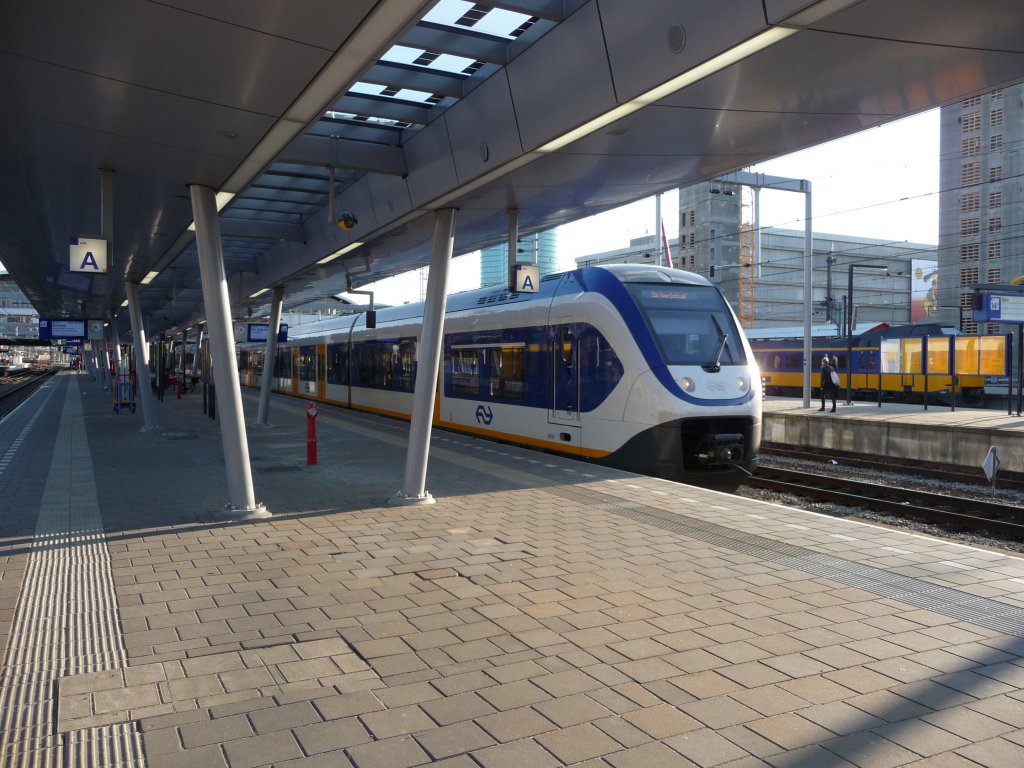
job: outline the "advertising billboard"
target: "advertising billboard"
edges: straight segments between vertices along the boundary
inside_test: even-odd
[[[911,304],[910,321],[914,323],[934,318],[938,313],[938,276],[937,261],[913,259],[912,263],[911,280]]]

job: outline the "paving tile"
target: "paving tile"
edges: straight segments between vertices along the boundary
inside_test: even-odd
[[[314,701],[314,705],[326,720],[339,719],[371,712],[383,710],[384,706],[374,693],[367,691],[354,691],[339,695],[319,697]]]
[[[409,768],[430,762],[430,758],[411,736],[402,736],[354,746],[348,749],[348,755],[354,765],[358,768]]]
[[[223,747],[230,768],[253,768],[304,756],[301,749],[291,733],[275,733],[255,736],[225,743]]]
[[[650,743],[631,748],[624,751],[607,756],[606,760],[615,768],[693,768],[694,763],[667,746],[659,743]]]
[[[662,739],[689,731],[701,728],[701,723],[674,707],[666,704],[637,710],[624,714],[623,718],[655,739]]]
[[[496,686],[482,690],[478,693],[499,711],[503,711],[533,704],[550,699],[549,695],[528,681],[520,681]]]
[[[418,734],[415,738],[434,760],[438,760],[458,754],[471,752],[495,744],[495,740],[473,722],[464,721],[450,725],[444,726]]]
[[[749,756],[744,750],[711,730],[705,728],[688,732],[666,739],[662,743],[676,751],[697,765],[706,768]]]
[[[969,743],[968,741],[929,723],[921,719],[907,719],[891,725],[873,728],[874,732],[892,742],[900,745],[917,754],[927,757],[935,755],[943,752],[952,751]]]
[[[391,737],[409,734],[429,729],[436,727],[432,720],[417,706],[412,705],[378,712],[372,712],[361,715],[361,720],[376,739],[387,739]]]
[[[558,768],[561,764],[558,760],[536,743],[528,739],[524,739],[482,749],[474,752],[472,756],[483,768]]]
[[[530,707],[522,707],[476,718],[476,722],[498,742],[510,742],[533,736],[553,730],[557,727],[554,723]]]
[[[542,734],[536,737],[536,741],[543,746],[564,763],[568,764],[599,757],[622,750],[620,745],[592,724],[587,723]]]
[[[746,727],[775,743],[784,749],[790,750],[820,742],[833,736],[832,732],[813,722],[795,713],[785,713],[746,724]]]
[[[345,748],[371,741],[373,739],[356,717],[350,717],[326,722],[319,722],[295,728],[294,734],[305,753],[310,754],[337,752]]]
[[[434,721],[443,726],[488,715],[495,712],[494,707],[476,693],[470,692],[455,695],[421,704],[421,709],[429,715]]]
[[[219,746],[208,746],[200,748],[158,755],[147,755],[146,768],[227,768],[228,764],[225,759],[224,754]]]
[[[310,701],[301,701],[294,703],[256,711],[249,714],[249,719],[258,734],[263,734],[292,729],[321,721],[321,716]]]
[[[864,768],[892,768],[914,761],[918,756],[908,750],[869,731],[849,735],[821,744],[829,751]]]
[[[682,711],[712,729],[718,729],[733,725],[750,722],[762,718],[759,713],[728,696],[717,696],[709,699],[694,701],[679,706]]]
[[[612,712],[592,698],[582,694],[577,694],[572,696],[566,696],[532,705],[534,709],[539,712],[560,727],[566,727],[607,717]]]
[[[249,737],[253,735],[253,729],[248,720],[243,714],[181,726],[180,731],[180,737],[186,749],[191,749]]]

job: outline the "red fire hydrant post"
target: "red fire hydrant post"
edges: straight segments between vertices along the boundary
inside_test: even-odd
[[[317,465],[317,460],[316,418],[318,414],[318,408],[315,403],[311,402],[306,405],[307,421],[307,465]]]

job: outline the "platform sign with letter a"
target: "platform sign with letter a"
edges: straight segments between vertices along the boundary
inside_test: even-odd
[[[103,274],[107,273],[107,241],[99,238],[93,238],[71,237],[70,242],[70,256],[69,267],[72,272]]]
[[[540,273],[539,266],[531,264],[516,264],[514,268],[514,291],[518,293],[533,293],[539,291]]]

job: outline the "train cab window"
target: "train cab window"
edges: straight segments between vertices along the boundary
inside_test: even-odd
[[[603,335],[594,328],[588,328],[581,333],[579,341],[580,353],[579,361],[581,385],[579,409],[584,412],[591,411],[604,401],[623,377],[624,368],[619,358]]]
[[[665,363],[671,365],[742,365],[746,363],[744,349],[731,312],[723,297],[714,286],[694,285],[630,283],[626,286],[643,315],[661,351]]]

